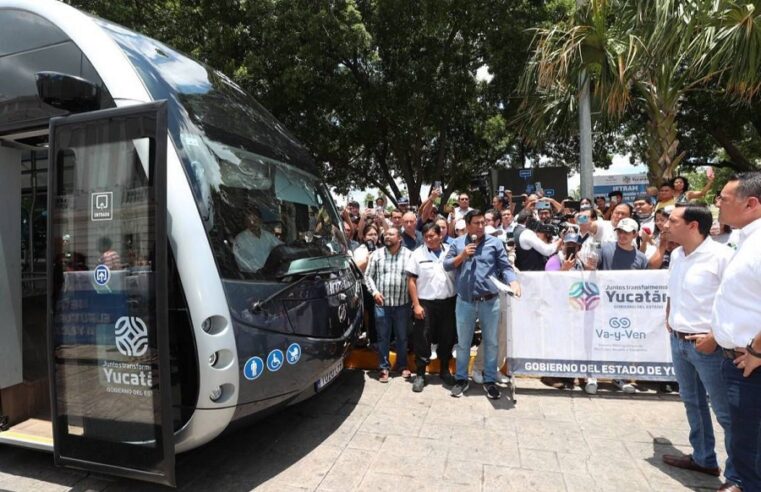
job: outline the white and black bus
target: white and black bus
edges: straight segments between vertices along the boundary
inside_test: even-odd
[[[362,318],[360,275],[349,258],[339,216],[310,156],[277,120],[226,77],[156,41],[53,0],[0,0],[0,443],[52,450],[58,464],[173,485],[175,454],[207,443],[233,424],[301,400],[323,389],[340,371]]]

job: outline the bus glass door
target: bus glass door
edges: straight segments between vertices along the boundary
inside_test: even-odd
[[[50,120],[48,254],[48,309],[49,361],[55,460],[61,465],[171,485],[175,484],[167,322],[166,151],[167,138],[165,102],[91,112]]]

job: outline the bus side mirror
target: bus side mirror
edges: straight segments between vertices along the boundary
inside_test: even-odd
[[[97,85],[86,79],[79,77],[62,73],[45,71],[36,73],[35,77],[38,96],[45,104],[74,113],[81,113],[100,109],[101,89]]]

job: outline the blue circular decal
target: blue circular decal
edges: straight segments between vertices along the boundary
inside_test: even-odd
[[[282,366],[284,362],[284,356],[282,350],[276,349],[270,352],[267,358],[267,367],[271,372],[275,372],[279,370]]]
[[[292,343],[288,348],[286,354],[286,359],[289,364],[294,365],[300,360],[302,351],[300,345],[297,343]]]
[[[100,264],[95,268],[94,273],[94,278],[97,285],[101,286],[105,286],[109,282],[111,274],[110,269],[105,264]]]
[[[255,380],[260,377],[264,370],[264,364],[263,360],[259,357],[255,357],[248,359],[244,366],[243,371],[244,377],[249,380]]]

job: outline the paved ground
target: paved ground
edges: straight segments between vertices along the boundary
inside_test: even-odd
[[[518,379],[517,403],[487,400],[481,388],[473,386],[465,398],[453,399],[434,376],[422,394],[411,393],[411,384],[397,377],[388,384],[378,383],[373,373],[346,370],[330,390],[310,400],[215,441],[194,452],[178,456],[178,487],[183,490],[369,490],[373,491],[428,490],[521,490],[558,491],[716,490],[721,481],[700,474],[667,468],[661,462],[662,453],[688,453],[688,430],[682,404],[676,396],[649,392],[630,396],[604,391],[594,398],[579,392],[548,390],[536,380]],[[0,446],[0,490],[23,491],[124,491],[165,489],[125,480],[54,468],[51,455]],[[725,457],[722,441],[718,445],[722,463]]]

